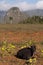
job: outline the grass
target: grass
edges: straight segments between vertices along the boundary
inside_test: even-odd
[[[3,43],[0,45],[0,57],[2,58],[7,56],[7,57],[11,56],[12,57],[13,56],[14,57],[18,50],[22,49],[23,48],[28,47],[32,45],[33,45],[33,42],[34,42],[35,45],[35,43],[36,42],[32,41],[31,40],[23,43],[24,42],[18,43],[9,43],[5,40],[1,42]],[[33,59],[29,59],[28,62],[31,64],[36,61],[35,58]],[[5,59],[2,61],[0,60],[1,62],[6,61],[5,62],[9,61],[8,62],[11,60],[8,61],[7,59],[7,61]],[[13,58],[11,61],[12,62],[13,62]],[[17,61],[16,60],[16,62],[17,62]],[[26,62],[27,62],[28,61],[26,61]]]
[[[19,31],[17,30],[22,31],[27,31],[31,32],[38,31],[42,31],[43,29],[43,24],[0,24],[0,30],[4,30],[15,31]]]
[[[16,50],[24,48],[29,47],[32,45],[36,45],[36,42],[35,42],[31,40],[30,41],[19,43],[11,43],[10,41],[10,43],[6,41],[3,41],[0,46],[0,51],[2,51],[2,55],[3,54],[5,53],[3,52],[8,52],[9,55],[9,53],[13,55],[16,51]],[[42,52],[43,50],[41,50],[41,54]],[[1,53],[1,52],[0,52],[0,53]]]
[[[40,52],[38,53],[39,54],[39,56],[37,57],[38,58],[40,59],[43,58],[43,48],[42,49],[43,41],[41,43],[37,43],[32,40],[29,41],[20,42],[20,43],[11,43],[11,42],[10,43],[8,41],[5,40],[5,41],[0,42],[0,57],[4,57],[4,56],[11,56],[11,57],[15,55],[19,49],[21,49],[27,47],[27,46],[31,46],[31,45],[36,44],[36,45],[38,49],[37,49],[38,52]],[[4,31],[5,33],[6,31],[14,31],[14,32],[17,31],[17,32],[27,32],[28,33],[29,32],[29,33],[37,32],[37,31],[40,32],[40,31],[43,31],[43,24],[7,24],[5,25],[5,24],[0,24],[0,37],[1,37],[1,30],[2,32]],[[32,62],[37,61],[36,57],[35,59],[33,59],[34,60],[30,59],[30,62],[31,62],[31,60],[32,60]],[[43,63],[42,61],[38,60],[38,61],[40,61],[41,63]],[[41,65],[41,64],[38,64]],[[40,53],[40,54],[39,54]],[[13,60],[12,60],[13,61]],[[31,64],[32,65],[32,64]],[[42,64],[43,65],[43,64]]]
[[[31,40],[23,43],[22,41],[20,45],[20,43],[9,43],[5,40],[6,41],[2,41],[2,45],[0,47],[0,57],[3,57],[1,58],[8,56],[8,57],[11,56],[11,57],[15,55],[19,49],[20,49],[24,48],[28,46],[34,45],[38,45],[39,47],[39,44],[42,45],[41,43],[37,43]],[[36,57],[32,59],[31,57],[30,59],[26,61],[26,64],[28,65],[29,62],[30,64],[31,65],[35,65],[37,62],[38,57],[37,59]],[[40,50],[39,54],[40,52],[39,58],[42,58],[43,56],[43,49],[42,48],[38,50]],[[7,60],[8,61],[4,60],[6,63],[7,61],[10,62]],[[12,59],[11,61],[13,61]],[[22,47],[23,48],[21,48],[21,47]],[[40,60],[38,60],[38,61],[39,61]]]
[[[0,47],[0,52],[1,50],[0,54],[2,51],[3,56],[5,51],[6,52],[8,52],[9,55],[9,53],[13,55],[15,52],[17,48],[21,48],[20,49],[33,45],[33,43],[34,42],[30,41],[23,43],[20,44],[19,42],[20,45],[11,43],[6,42],[8,41],[3,41]],[[15,51],[14,52],[14,50],[15,50]],[[6,53],[5,53],[5,54],[6,54]]]
[[[39,44],[42,44],[43,46],[43,41]]]

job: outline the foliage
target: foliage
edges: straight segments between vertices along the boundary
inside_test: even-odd
[[[42,44],[43,46],[43,41],[39,44]]]
[[[31,57],[30,59],[26,61],[26,64],[28,65],[29,62],[30,65],[34,65],[37,61],[37,59],[35,58],[32,59]]]
[[[20,46],[18,47],[22,49],[23,48],[29,47],[36,44],[36,42],[32,40],[28,41],[27,41],[23,43],[17,44]]]
[[[0,47],[0,55],[2,52],[2,55],[6,54],[5,55],[9,54],[13,54],[16,47],[16,46],[11,43],[7,43],[7,41],[3,41],[1,46]]]
[[[41,56],[43,59],[43,49],[41,49]]]
[[[43,22],[43,16],[31,16],[33,17],[29,17],[24,21],[20,23],[27,24],[27,23],[34,24],[38,23],[42,24]]]

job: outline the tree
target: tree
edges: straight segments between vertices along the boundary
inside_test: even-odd
[[[12,24],[13,17],[9,17],[11,24]]]

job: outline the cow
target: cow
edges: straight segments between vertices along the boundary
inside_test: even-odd
[[[24,59],[28,60],[28,59],[32,58],[33,55],[36,50],[36,46],[34,45],[33,44],[30,48],[28,47],[22,49],[18,51],[16,57],[20,59]]]

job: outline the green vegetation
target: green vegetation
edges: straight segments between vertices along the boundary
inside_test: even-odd
[[[13,20],[13,18],[11,17],[8,18],[11,20]]]
[[[20,43],[9,43],[5,40],[4,42],[3,40],[0,46],[0,57],[11,56],[9,55],[14,56],[16,51],[17,54],[17,50],[22,49],[20,48],[30,47],[28,46],[39,44],[37,45],[41,44],[42,45],[41,43],[36,43],[35,41],[31,40],[23,43],[23,41],[20,45]],[[30,58],[28,61],[27,59],[25,63],[28,65],[28,64],[31,65],[36,65],[37,61],[37,58],[35,56],[34,58]],[[43,58],[43,49],[38,49],[40,50],[39,54],[40,52],[40,56],[39,57]],[[36,51],[36,53],[37,53],[37,52]],[[5,61],[6,61],[6,60],[5,59]]]
[[[7,41],[3,41],[1,46],[0,47],[0,55],[5,56],[10,54],[13,55],[14,51],[16,47],[16,46],[11,43],[7,43]]]
[[[22,49],[23,48],[30,47],[32,45],[36,45],[36,42],[31,40],[26,42],[18,43],[9,43],[5,40],[4,42],[3,40],[0,46],[0,54],[4,55],[4,52],[5,54],[6,55],[5,51],[6,53],[7,51],[7,54],[15,55],[13,54],[17,51],[14,50],[19,50],[16,48]],[[43,50],[39,51],[42,53],[43,53]]]
[[[9,54],[14,55],[14,54],[16,51],[15,52],[16,48],[21,48],[19,49],[23,48],[28,47],[34,44],[31,40],[27,42],[23,43],[19,44],[21,43],[18,44],[14,43],[9,43],[5,40],[4,42],[3,40],[0,46],[0,56],[2,53],[2,57],[4,55],[5,56]]]
[[[29,23],[31,24],[36,24],[36,23],[40,24],[38,23],[43,24],[43,17],[41,16],[31,16],[33,17],[29,17],[24,21],[20,23],[26,24]]]
[[[41,43],[43,46],[43,41]]]

